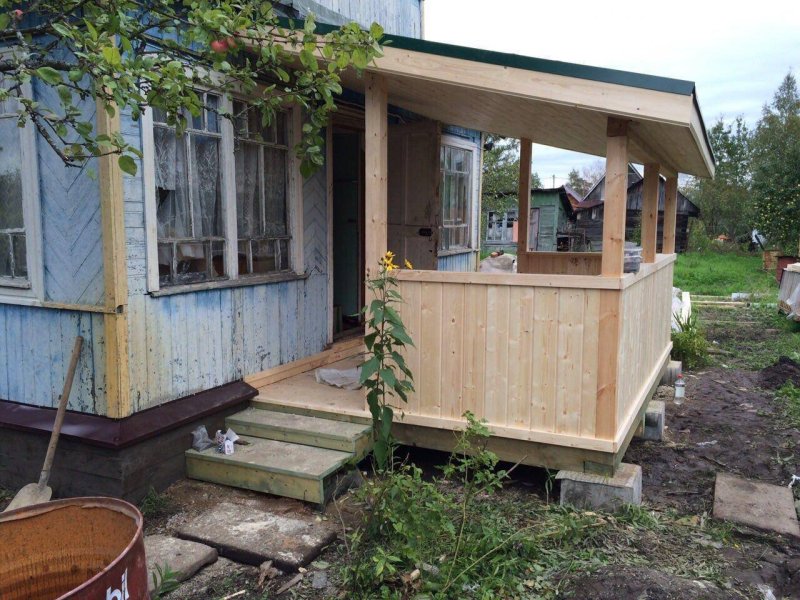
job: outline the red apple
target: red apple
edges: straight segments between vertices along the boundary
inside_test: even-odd
[[[14,9],[16,10],[11,11],[11,14],[15,20],[19,21],[22,20],[23,16],[23,11],[19,9]]]
[[[232,36],[229,36],[225,41],[228,47],[228,48],[232,49],[236,48],[238,44],[236,38]]]
[[[224,53],[228,51],[228,45],[225,40],[215,40],[211,42],[210,46],[213,51],[217,53]]]

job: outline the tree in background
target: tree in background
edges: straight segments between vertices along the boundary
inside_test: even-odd
[[[518,208],[519,154],[519,141],[489,134],[486,139],[486,148],[483,153],[482,180],[482,202],[481,231],[485,232],[489,212],[501,213]],[[531,188],[537,188],[542,187],[542,182],[538,174],[534,172],[531,176]]]
[[[605,166],[604,161],[599,160],[589,165],[583,166],[579,172],[577,168],[574,168],[568,173],[567,184],[571,187],[583,197],[588,193],[591,189],[605,174]]]
[[[708,131],[709,138],[716,160],[716,174],[714,179],[691,178],[681,191],[700,208],[705,232],[710,238],[724,234],[735,240],[748,236],[753,226],[754,218],[749,189],[750,181],[750,159],[751,133],[743,119],[740,115],[731,123],[726,123],[720,118]]]
[[[790,72],[784,79],[770,104],[764,106],[762,115],[752,139],[752,191],[755,208],[755,218],[758,228],[767,238],[770,244],[791,255],[797,254],[800,237],[800,98],[795,77]]]
[[[199,89],[206,89],[228,97],[235,92],[258,97],[252,104],[260,113],[263,126],[270,123],[276,111],[287,103],[301,106],[306,113],[301,142],[296,149],[304,175],[324,163],[322,131],[334,106],[334,95],[341,92],[340,73],[350,66],[363,69],[380,52],[381,27],[375,23],[366,33],[355,22],[318,37],[312,16],[298,29],[283,27],[270,2],[255,0],[43,0],[22,4],[14,0],[0,0],[0,38],[6,46],[0,56],[0,101],[15,98],[19,106],[19,125],[30,123],[67,165],[82,166],[91,157],[118,153],[121,169],[135,174],[139,149],[126,143],[121,134],[98,134],[93,123],[93,107],[87,111],[84,101],[98,99],[109,113],[128,110],[136,121],[146,105],[166,112],[169,124],[182,131],[190,118],[200,116],[203,108],[224,118],[234,118],[214,102],[210,107]],[[26,97],[22,88],[35,79],[57,93]],[[29,15],[22,10],[28,4],[33,7]]]

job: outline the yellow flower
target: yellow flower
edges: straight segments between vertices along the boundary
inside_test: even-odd
[[[406,269],[413,270],[413,266],[411,262],[407,259],[405,259],[404,263]]]

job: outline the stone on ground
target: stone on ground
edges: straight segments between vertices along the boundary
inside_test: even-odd
[[[217,550],[209,546],[195,542],[162,535],[149,535],[144,538],[145,552],[148,569],[148,584],[149,592],[153,592],[154,586],[152,574],[157,573],[156,566],[164,570],[165,564],[174,573],[177,581],[183,581],[191,577],[204,566],[213,563],[217,560]]]
[[[245,506],[223,502],[192,518],[178,528],[177,535],[183,538],[207,544],[216,548],[220,555],[242,563],[258,566],[269,560],[282,570],[293,570],[306,565],[319,555],[323,548],[336,538],[337,531],[334,525],[326,521],[320,521],[311,516],[300,514],[288,516],[252,506]]]
[[[757,529],[788,535],[800,538],[800,531],[791,488],[741,479],[725,473],[718,473],[716,479],[713,516],[718,519],[725,520],[750,526]]]
[[[583,509],[596,509],[612,511],[620,509],[625,504],[641,504],[642,471],[640,466],[622,463],[613,477],[572,471],[560,471],[555,478],[561,482],[560,504],[568,504]]]

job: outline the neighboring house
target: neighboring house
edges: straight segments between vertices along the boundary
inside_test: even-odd
[[[604,210],[605,177],[602,177],[592,188],[576,207],[576,230],[584,233],[593,250],[599,251],[602,246],[602,233]],[[632,240],[635,236],[635,232],[640,225],[641,219],[643,178],[636,168],[628,164],[628,198],[626,220],[626,240]],[[676,252],[685,252],[688,246],[689,217],[697,218],[700,214],[700,209],[685,196],[678,190],[678,200],[676,226]],[[658,239],[661,240],[663,226],[665,179],[662,175],[659,181],[659,200]],[[657,251],[661,251],[660,241]]]
[[[478,243],[481,130],[521,140],[521,155],[530,157],[532,141],[586,153],[606,153],[612,177],[629,162],[664,165],[664,172],[713,177],[714,164],[692,83],[419,40],[421,4],[416,0],[346,2],[319,0],[314,6],[339,9],[344,17],[393,23],[383,56],[362,73],[343,73],[344,94],[326,132],[325,167],[303,181],[291,150],[303,123],[299,109],[286,111],[271,128],[218,122],[212,114],[201,115],[179,139],[153,110],[139,122],[98,112],[98,128],[120,132],[144,154],[137,176],[123,178],[113,157],[92,161],[100,177],[65,167],[29,127],[17,129],[11,106],[0,107],[0,171],[12,182],[3,186],[0,231],[0,485],[11,488],[36,479],[75,335],[86,338],[51,481],[56,495],[107,494],[135,499],[183,474],[187,459],[193,476],[320,501],[335,471],[368,446],[369,436],[353,439],[312,434],[320,418],[357,424],[371,421],[363,392],[317,385],[312,369],[344,358],[357,365],[363,345],[358,327],[350,339],[334,343],[337,311],[344,316],[364,303],[364,283],[388,248],[415,265],[396,274],[402,315],[415,345],[401,350],[414,376],[415,391],[400,408],[393,434],[402,443],[449,451],[468,411],[486,421],[494,436],[487,447],[511,462],[613,475],[669,360],[673,240],[665,236],[666,253],[651,257],[637,274],[623,274],[623,244],[609,243],[601,255],[543,252],[519,274],[472,272]],[[232,429],[262,433],[233,456],[184,454],[193,429],[203,423],[211,434],[252,399],[257,416],[239,417]],[[319,471],[276,488],[274,483],[312,453]],[[272,426],[273,435],[302,436],[304,447],[287,452],[285,439],[270,446],[261,441]],[[528,159],[521,178],[520,213],[530,214]],[[605,221],[607,238],[618,242],[624,235],[622,220]],[[31,95],[55,99],[57,92],[34,81]],[[626,198],[619,192],[605,200],[620,216]],[[282,427],[273,427],[287,411],[314,419],[284,418]],[[312,4],[303,0],[288,7],[301,12]],[[527,220],[520,221],[520,239],[527,240]],[[638,143],[628,144],[630,124]]]

